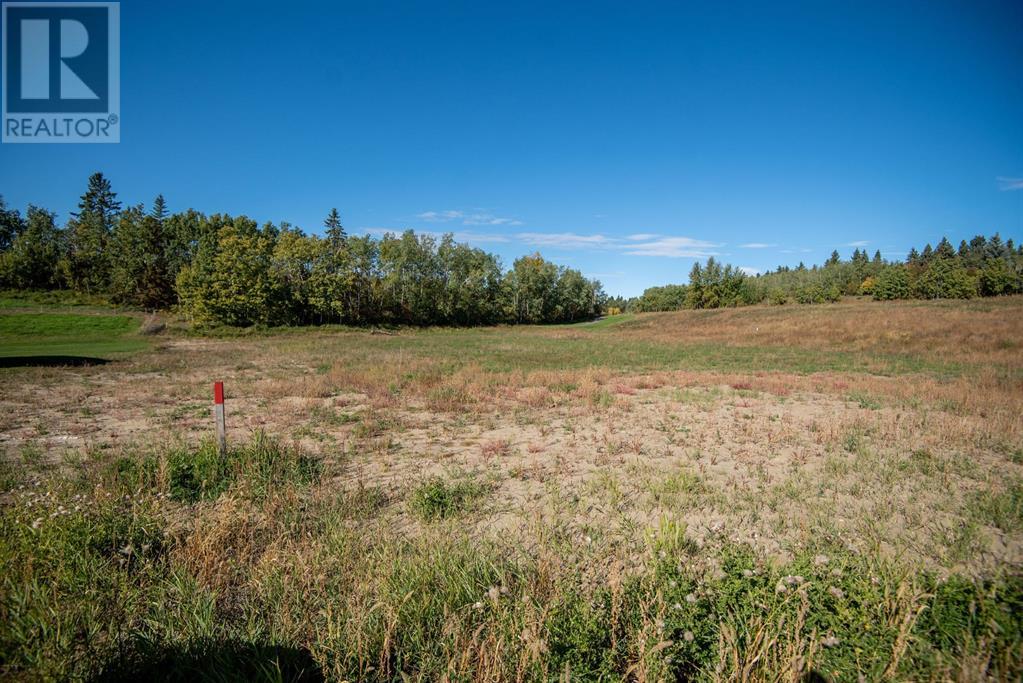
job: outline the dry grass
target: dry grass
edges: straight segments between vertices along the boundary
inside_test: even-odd
[[[78,477],[115,457],[169,444],[190,448],[210,433],[209,382],[227,382],[229,432],[235,444],[262,430],[320,459],[324,476],[312,487],[286,486],[254,503],[241,488],[184,507],[157,502],[169,519],[170,563],[215,598],[211,614],[263,624],[271,641],[308,644],[321,668],[339,678],[397,678],[402,674],[480,680],[574,677],[589,660],[558,659],[552,649],[564,634],[609,633],[598,649],[620,653],[601,670],[635,680],[663,680],[689,649],[713,654],[699,674],[713,680],[794,680],[824,666],[841,666],[840,677],[901,677],[911,670],[938,680],[1020,670],[1021,652],[986,640],[923,665],[918,645],[935,586],[922,576],[1012,577],[1023,569],[1023,361],[1014,345],[1023,330],[1023,298],[981,302],[868,304],[644,315],[612,326],[409,331],[387,336],[340,329],[232,339],[161,338],[161,347],[103,367],[5,369],[1,429],[8,487],[64,473]],[[881,617],[883,651],[853,666],[819,618],[816,586],[776,595],[773,587],[820,550],[865,561],[854,586]],[[726,559],[734,547],[750,550],[758,571],[775,577],[756,596],[773,609],[713,615],[668,584],[660,559],[677,558],[717,592],[749,579]],[[575,589],[606,596],[607,603],[572,603]],[[165,465],[153,478],[153,492],[167,491],[171,476]],[[441,629],[426,629],[409,614],[431,614]],[[883,595],[872,594],[871,575],[885,586]],[[571,612],[571,626],[559,626],[560,610]],[[669,638],[661,631],[686,613]],[[714,632],[698,629],[709,618]]]

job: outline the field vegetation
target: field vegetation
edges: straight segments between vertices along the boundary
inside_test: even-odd
[[[109,363],[71,366],[39,363],[2,368],[0,407],[0,674],[13,679],[176,680],[1012,680],[1023,676],[1023,394],[1023,298],[1009,297],[960,301],[851,302],[799,307],[770,306],[615,316],[590,324],[477,328],[226,328],[201,336],[176,320],[7,295],[0,322],[6,344],[29,336],[83,355],[104,355],[96,343],[137,344],[105,354]],[[230,452],[222,459],[211,444],[210,381],[226,381]]]

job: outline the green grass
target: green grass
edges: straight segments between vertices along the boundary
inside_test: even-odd
[[[323,499],[302,495],[309,481],[276,481],[276,493],[256,507],[228,507],[229,519],[200,503],[160,501],[128,479],[53,481],[8,503],[0,518],[0,676],[31,679],[180,680],[338,680],[634,680],[779,679],[800,656],[807,681],[810,670],[831,680],[946,680],[983,662],[992,678],[1010,681],[1023,674],[1023,582],[1013,575],[978,581],[956,576],[940,579],[836,547],[804,547],[785,562],[769,562],[741,544],[701,550],[686,538],[683,524],[665,523],[648,535],[649,553],[633,548],[631,570],[621,574],[609,557],[593,556],[555,528],[541,529],[545,550],[523,552],[448,526],[411,538],[376,523],[364,489],[350,489]],[[240,461],[239,479],[259,478],[261,458]],[[450,485],[428,484],[448,501]],[[228,503],[226,489],[207,500]]]
[[[299,450],[260,435],[221,458],[210,445],[142,453],[91,451],[73,468],[29,479],[5,495],[0,516],[0,678],[41,680],[439,680],[771,680],[787,678],[794,660],[802,663],[801,679],[854,680],[953,680],[985,673],[994,680],[1017,680],[1023,673],[1023,579],[1009,570],[977,580],[955,575],[941,578],[891,560],[813,539],[788,549],[787,560],[773,560],[732,541],[699,545],[687,537],[684,520],[673,517],[615,540],[615,546],[590,545],[555,517],[536,518],[531,542],[481,532],[470,512],[487,487],[466,476],[425,478],[403,494],[409,509],[426,521],[454,519],[454,524],[427,524],[412,534],[394,518],[383,490],[364,487]],[[1019,485],[1015,482],[996,498],[979,498],[980,512],[1003,527],[1019,522]],[[659,496],[678,505],[704,491],[697,475],[682,471],[661,479]]]
[[[435,476],[425,480],[413,488],[409,503],[412,510],[422,519],[429,520],[448,518],[469,510],[486,492],[485,486],[470,479],[450,482]]]
[[[136,335],[140,322],[134,317],[125,315],[93,314],[8,312],[0,315],[0,357],[62,356],[92,358],[105,358],[148,348],[148,342]]]
[[[322,469],[319,461],[258,431],[249,443],[229,448],[226,454],[221,456],[213,442],[206,442],[196,449],[183,447],[171,450],[164,454],[122,457],[110,464],[106,470],[106,483],[129,489],[151,488],[161,486],[161,476],[166,477],[167,493],[172,500],[190,503],[214,499],[228,491],[257,500],[266,498],[275,487],[290,486],[305,486],[318,480]]]
[[[895,376],[913,373],[922,373],[941,378],[956,377],[971,370],[970,366],[952,361],[938,362],[907,354],[875,354],[783,347],[732,347],[715,344],[666,343],[626,337],[610,339],[604,335],[615,328],[595,328],[579,324],[572,329],[579,331],[571,336],[551,334],[550,328],[541,327],[462,329],[435,328],[403,332],[392,336],[373,336],[366,343],[366,351],[377,349],[399,351],[448,364],[452,369],[474,363],[491,372],[515,372],[535,370],[563,370],[593,368],[611,368],[623,372],[645,372],[659,370],[727,371],[742,372],[774,371],[810,374],[817,372],[853,372]],[[329,344],[334,338],[345,345],[352,363],[360,363],[359,351],[334,335],[364,335],[360,332],[322,332],[318,342]],[[301,336],[280,339],[283,345],[309,343]]]
[[[111,305],[107,297],[100,295],[91,295],[65,290],[39,291],[21,290],[0,290],[0,310],[8,310],[13,309],[43,311],[72,307],[80,309],[103,311],[109,311]]]

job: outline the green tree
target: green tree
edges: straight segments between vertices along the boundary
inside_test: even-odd
[[[141,205],[127,209],[121,213],[113,235],[112,246],[114,257],[111,268],[111,295],[115,301],[152,309],[169,307],[175,300],[174,282],[167,253],[168,241],[165,235],[165,222],[166,208],[154,202],[154,209],[147,215]]]
[[[893,264],[883,269],[878,275],[872,290],[872,295],[875,300],[887,300],[904,299],[910,297],[910,281],[908,269],[903,264]]]
[[[981,271],[979,280],[980,292],[981,296],[996,296],[1023,292],[1023,277],[1011,268],[1007,260],[999,258],[988,262]]]
[[[59,269],[59,263],[61,251],[61,234],[55,224],[55,214],[34,206],[28,206],[26,226],[14,238],[11,246],[0,255],[0,278],[5,286],[21,289],[48,289],[62,285]]]
[[[505,279],[507,308],[510,319],[515,322],[534,324],[554,321],[559,273],[557,266],[543,259],[539,252],[517,259]]]
[[[342,225],[339,214],[336,208],[332,208],[324,222],[326,230],[325,235],[328,242],[332,248],[337,249],[343,247],[347,239],[347,235]]]
[[[439,306],[440,319],[436,322],[461,325],[476,325],[496,322],[500,317],[501,268],[499,260],[494,256],[479,249],[456,243],[451,234],[445,234],[440,242],[437,255],[443,275],[443,289]]]
[[[287,324],[293,321],[290,295],[287,286],[279,271],[274,268],[274,251],[278,236],[278,230],[270,224],[260,228],[247,217],[238,217],[223,223],[217,230],[214,243],[201,245],[194,260],[177,275],[177,289],[182,308],[197,322],[203,324],[218,323],[237,326]],[[219,222],[227,217],[213,217]]]
[[[68,249],[65,266],[67,277],[72,287],[79,291],[90,292],[102,292],[109,288],[112,263],[110,241],[116,218],[120,211],[121,206],[111,188],[110,182],[99,172],[90,176],[87,190],[80,199],[78,213],[73,213],[68,228]]]
[[[19,211],[13,209],[9,209],[2,195],[0,195],[0,251],[9,249],[15,239],[25,228],[25,223],[21,216]]]
[[[977,296],[978,290],[977,279],[971,275],[955,260],[941,257],[936,254],[926,269],[915,280],[912,285],[912,292],[915,297],[924,299],[947,298],[956,298],[965,299]]]

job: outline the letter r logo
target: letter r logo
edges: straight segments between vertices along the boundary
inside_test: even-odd
[[[109,3],[37,3],[5,3],[4,10],[5,111],[9,113],[88,113],[109,111],[110,82],[110,38]]]
[[[23,19],[21,30],[21,72],[21,99],[50,99],[50,21],[43,19]],[[60,100],[77,99],[99,99],[98,95],[79,77],[69,65],[73,58],[80,57],[88,46],[88,31],[80,21],[71,19],[62,19],[59,23],[60,46],[59,57],[61,61],[58,74]]]

